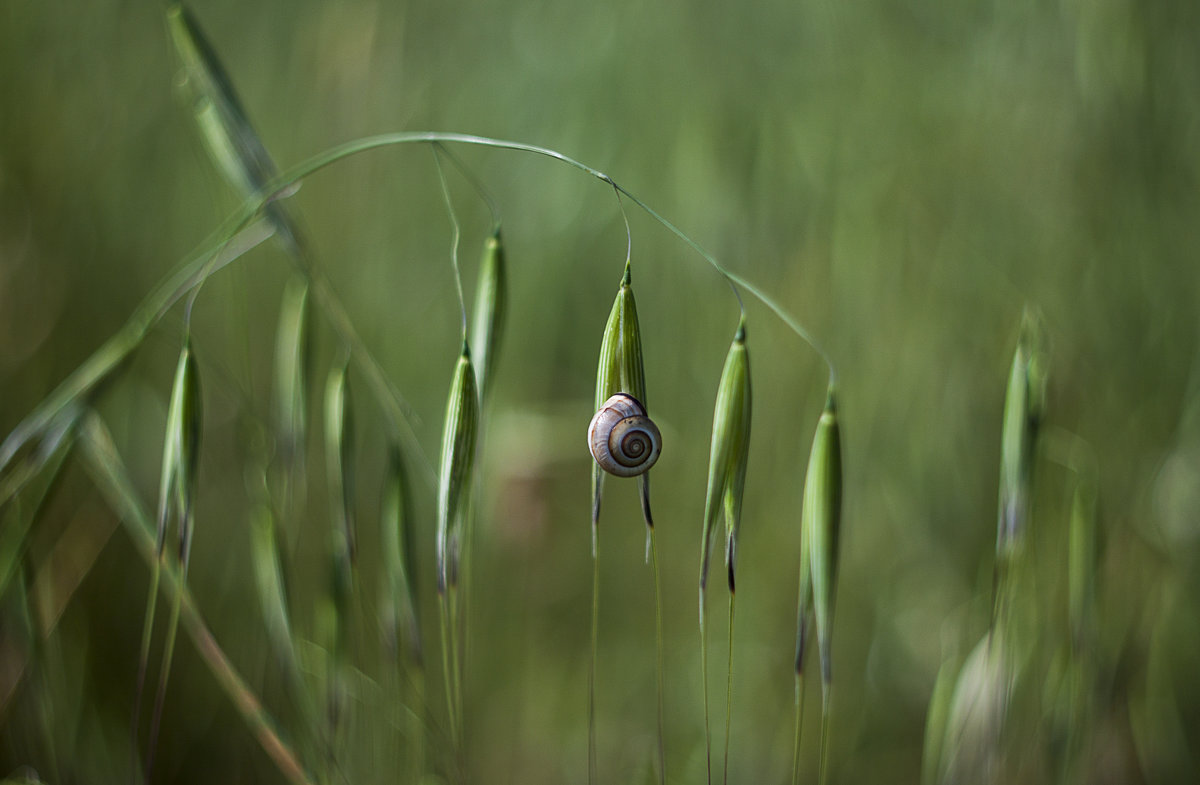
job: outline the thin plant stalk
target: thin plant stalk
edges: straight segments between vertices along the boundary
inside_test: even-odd
[[[702,584],[699,590],[699,627],[701,639],[701,662],[703,693],[703,706],[705,733],[706,772],[707,784],[711,785],[712,779],[710,709],[708,682],[708,640],[706,618],[705,588]]]
[[[595,785],[597,780],[596,688],[595,690],[598,653],[599,593],[600,585],[598,551],[598,540],[595,527],[593,527],[592,539],[593,545],[592,598],[591,621],[591,640],[588,679],[588,767],[589,785]]]
[[[440,611],[439,616],[443,678],[449,723],[452,737],[457,739],[458,718],[456,712],[455,692],[452,681],[451,654],[451,637],[450,633],[451,619],[451,613],[448,596],[444,591],[439,598]]]
[[[655,610],[656,654],[657,716],[657,746],[659,769],[659,784],[665,785],[666,779],[665,728],[665,665],[662,600],[659,562],[655,527],[649,527],[648,534],[654,581]]]
[[[147,672],[159,587],[163,556],[161,548],[156,544],[156,554],[151,566],[151,575],[141,639],[131,724],[130,764],[131,780],[135,782],[138,762],[138,735],[140,723],[140,711]]]
[[[829,730],[830,722],[832,685],[823,685],[822,696],[822,710],[820,744],[820,752],[818,778],[819,785],[825,785],[828,780],[829,767],[828,763],[830,734]]]
[[[730,747],[730,737],[732,706],[733,680],[733,658],[735,598],[735,593],[731,590],[729,597],[728,618],[728,646],[727,679],[724,753],[723,772],[723,783],[728,783],[728,767]]]
[[[795,678],[795,734],[793,748],[793,762],[792,781],[793,785],[800,785],[800,756],[803,722],[803,708],[806,683],[801,672],[797,671]]]

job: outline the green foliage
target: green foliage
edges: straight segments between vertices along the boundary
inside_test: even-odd
[[[163,6],[9,4],[0,14],[0,778],[128,782],[138,658],[160,663],[163,623],[178,596],[180,637],[162,717],[155,781],[364,782],[488,772],[535,785],[584,779],[589,577],[586,426],[592,411],[595,341],[630,234],[638,261],[637,297],[666,457],[655,466],[657,559],[662,579],[666,729],[671,781],[704,778],[694,599],[714,383],[736,306],[701,254],[631,210],[628,235],[610,187],[545,157],[443,140],[471,176],[446,178],[467,248],[486,248],[497,219],[469,181],[477,176],[503,205],[508,274],[502,350],[472,340],[483,407],[471,513],[477,533],[461,647],[463,750],[457,761],[440,693],[385,648],[375,587],[403,583],[392,528],[361,527],[342,681],[346,697],[338,739],[309,723],[293,691],[319,695],[333,645],[322,633],[319,607],[330,598],[330,509],[348,502],[361,521],[380,519],[393,444],[407,463],[413,617],[436,680],[437,459],[449,359],[463,341],[445,247],[444,210],[424,142],[389,141],[288,182],[307,155],[384,129],[450,128],[538,142],[599,166],[657,207],[772,303],[745,302],[755,341],[753,480],[746,489],[739,559],[731,782],[786,780],[802,476],[828,376],[822,360],[771,314],[793,314],[837,363],[845,454],[828,779],[837,782],[916,781],[924,748],[929,778],[977,764],[1002,782],[1192,781],[1200,754],[1200,683],[1195,676],[1200,430],[1196,321],[1200,19],[1189,2],[847,4],[770,1],[747,7],[566,3],[286,3],[209,2]],[[640,781],[655,751],[650,573],[636,559],[610,559],[596,579],[600,603],[595,720],[603,781]],[[205,277],[187,330],[203,364],[205,413],[190,570],[166,559],[155,591],[155,500],[185,299]],[[355,490],[344,499],[327,475],[314,384],[348,348],[356,403]],[[1024,521],[1001,637],[961,669],[953,656],[989,639],[1005,499]],[[643,534],[632,494],[606,496],[606,554],[638,552]],[[1026,302],[1040,313],[1054,372],[1013,357],[1029,345],[1013,330]],[[1088,441],[1092,468],[1056,453],[1051,438],[1069,431]],[[1026,411],[1005,424],[1007,380],[1020,364]],[[143,602],[161,592],[154,643],[139,652]],[[300,677],[279,666],[283,601]],[[816,738],[803,739],[799,781],[812,780]],[[999,733],[965,701],[1005,707]],[[274,580],[269,544],[288,582]],[[1037,440],[1026,436],[1038,399]]]

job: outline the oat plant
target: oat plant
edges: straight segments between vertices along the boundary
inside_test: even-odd
[[[743,291],[752,295],[823,357],[833,379],[832,364],[800,323],[749,281],[725,268],[688,236],[605,173],[546,147],[452,132],[402,132],[362,138],[329,149],[280,174],[252,126],[215,52],[184,5],[172,2],[166,12],[168,30],[181,62],[195,123],[216,167],[243,199],[242,206],[151,292],[119,331],[86,360],[0,444],[0,506],[9,504],[39,475],[52,472],[81,429],[79,448],[97,485],[120,515],[152,573],[134,699],[139,707],[160,592],[172,603],[144,774],[149,781],[177,627],[182,627],[256,739],[289,783],[331,782],[345,775],[338,757],[354,674],[350,638],[365,616],[356,572],[355,445],[350,379],[362,384],[361,402],[380,411],[387,423],[391,454],[381,519],[385,580],[381,635],[412,686],[415,747],[421,751],[433,728],[424,704],[424,669],[408,500],[407,466],[437,490],[436,570],[446,708],[455,761],[446,768],[455,780],[465,780],[466,583],[484,404],[492,385],[505,314],[505,262],[496,207],[451,150],[462,145],[544,156],[597,178],[616,194],[623,219],[627,200],[693,250],[731,286],[741,314],[717,392],[702,538],[700,605],[707,759],[711,773],[704,596],[717,521],[724,520],[726,575],[730,592],[724,771],[728,780],[736,562],[749,447],[751,399]],[[303,719],[298,735],[284,730],[238,674],[206,628],[185,583],[195,522],[198,454],[202,430],[198,371],[189,326],[193,306],[205,281],[271,237],[277,240],[293,266],[282,302],[276,348],[271,430],[277,452],[254,458],[255,496],[250,517],[256,588],[273,656],[281,663]],[[451,379],[436,473],[415,435],[407,403],[364,341],[305,241],[286,200],[310,174],[375,150],[414,145],[432,149],[453,232],[451,255],[463,337]],[[324,403],[325,454],[332,506],[326,553],[330,582],[319,598],[318,637],[321,641],[324,723],[314,720],[302,652],[286,583],[289,519],[304,506],[303,455],[307,440],[308,346],[315,316],[335,335],[340,356],[329,371]],[[159,510],[153,530],[106,428],[90,409],[104,383],[114,378],[168,313],[186,298],[185,335],[172,393],[164,446]],[[836,494],[841,492],[836,416],[832,393],[817,432],[805,495],[808,540],[807,572],[820,646],[827,720],[832,600],[837,550]],[[604,337],[596,385],[597,410],[617,395],[629,409],[616,421],[635,435],[619,443],[635,458],[661,452],[661,437],[646,411],[646,383],[629,254]],[[446,182],[442,158],[452,161],[489,201],[495,226],[484,248],[473,316],[469,322],[458,259],[460,228]],[[655,589],[658,779],[666,781],[663,623],[659,563],[647,473],[636,471]],[[595,740],[595,660],[598,642],[598,525],[603,476],[593,468],[592,531],[593,565],[592,663],[589,676],[589,780],[598,779]],[[320,754],[297,755],[291,736],[315,742]],[[176,520],[176,549],[167,552],[167,518]],[[808,612],[803,588],[801,618]]]

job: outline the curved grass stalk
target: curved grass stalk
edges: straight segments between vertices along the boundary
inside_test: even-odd
[[[750,293],[777,316],[783,323],[816,351],[828,367],[831,382],[836,382],[836,369],[829,355],[805,327],[773,299],[744,277],[727,269],[692,238],[611,177],[599,170],[553,149],[525,143],[456,132],[425,131],[421,132],[396,132],[361,138],[332,147],[287,170],[272,180],[260,193],[257,203],[247,202],[248,215],[254,215],[277,199],[290,195],[303,179],[343,159],[377,149],[413,143],[471,145],[529,153],[547,157],[576,168],[604,182],[635,204],[699,255],[728,282],[742,306],[739,288]]]
[[[217,272],[272,236],[274,230],[268,221],[255,219],[257,211],[248,215],[239,214],[223,223],[202,246],[183,262],[141,302],[122,328],[77,368],[11,432],[0,446],[0,474],[5,480],[0,486],[0,505],[20,488],[7,480],[23,465],[14,465],[14,459],[38,439],[45,443],[55,432],[55,425],[98,389],[132,353],[153,326],[208,275]]]
[[[26,468],[27,461],[15,462],[31,445],[47,440],[55,433],[56,424],[108,380],[136,350],[149,332],[176,305],[211,276],[275,235],[276,228],[270,219],[258,216],[273,200],[264,198],[229,218],[144,299],[123,326],[74,371],[0,443],[0,505],[23,487],[20,480],[40,470],[42,462]],[[310,262],[302,257],[299,266],[311,285],[313,294],[336,333],[351,350],[353,361],[365,376],[394,433],[420,461],[426,483],[435,486],[433,469],[414,432],[411,410],[371,352],[366,347],[327,278]],[[35,449],[34,459],[47,452]]]
[[[207,278],[277,232],[275,219],[259,216],[275,202],[292,194],[301,180],[345,158],[381,148],[413,143],[466,144],[538,154],[565,163],[609,184],[707,261],[730,285],[741,304],[739,288],[751,293],[822,357],[829,370],[831,381],[836,381],[836,369],[826,351],[802,325],[781,306],[746,278],[725,268],[693,239],[608,175],[560,152],[536,145],[452,132],[399,132],[357,139],[331,148],[312,157],[276,177],[211,236],[217,239],[203,245],[139,305],[124,327],[83,363],[0,444],[0,479],[7,480],[13,460],[25,446],[46,433],[58,415],[96,389],[125,360],[166,312]],[[426,482],[434,486],[433,470],[413,431],[409,409],[372,354],[366,348],[327,279],[302,252],[295,255],[297,263],[312,285],[313,293],[336,332],[350,348],[391,425],[413,453],[421,456]],[[0,481],[0,503],[11,495],[10,483]]]

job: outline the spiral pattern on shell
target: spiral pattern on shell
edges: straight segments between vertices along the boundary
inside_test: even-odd
[[[637,399],[625,393],[617,393],[608,399],[592,419],[588,431],[589,450],[600,467],[611,474],[622,477],[632,477],[646,472],[658,459],[661,449],[661,435],[657,427],[648,417],[645,409]]]

